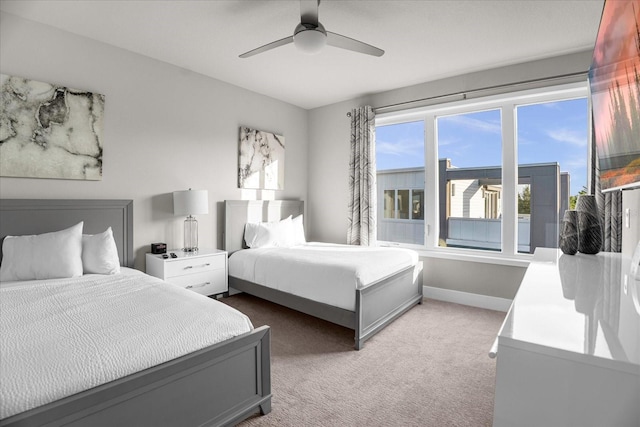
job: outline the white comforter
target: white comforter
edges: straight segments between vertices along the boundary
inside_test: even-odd
[[[420,259],[415,251],[400,248],[356,246],[320,243],[308,243],[288,248],[265,248],[241,250],[233,253],[229,259],[229,272],[231,276],[319,302],[352,311],[355,310],[355,290],[360,289],[410,266],[415,266]]]
[[[111,276],[87,275],[79,278],[18,282],[0,283],[0,419],[22,412],[176,358],[249,331],[253,328],[247,316],[226,305],[134,270],[125,269],[123,274]]]

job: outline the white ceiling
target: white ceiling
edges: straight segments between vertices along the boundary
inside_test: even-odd
[[[384,49],[387,53],[378,58],[326,46],[319,54],[311,56],[299,52],[292,44],[246,59],[237,58],[241,53],[292,34],[300,19],[299,3],[295,0],[133,0],[80,1],[76,0],[0,0],[1,10],[166,62],[308,109],[357,97],[455,75],[593,48],[604,0],[569,1],[565,0],[441,0],[322,0],[319,10],[320,21],[327,30],[351,37]]]

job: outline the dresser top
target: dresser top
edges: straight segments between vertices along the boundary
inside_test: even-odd
[[[592,363],[640,374],[640,281],[630,277],[631,259],[620,254],[611,253],[564,255],[559,249],[537,248],[499,334],[499,344],[546,353],[587,363]]]

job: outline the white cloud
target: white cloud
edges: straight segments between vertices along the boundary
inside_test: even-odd
[[[467,158],[475,147],[471,144],[465,144],[467,145],[460,146],[448,152],[447,155],[439,155],[440,158],[447,157],[451,158],[454,163],[456,158]]]
[[[438,141],[438,145],[442,147],[443,146],[445,146],[455,144],[461,141],[461,139],[459,138],[439,138]]]
[[[533,145],[537,144],[537,141],[532,140],[527,137],[518,137],[518,145],[521,146],[529,145]]]
[[[416,140],[405,139],[394,142],[390,142],[378,140],[376,142],[376,153],[383,155],[388,155],[401,157],[402,156],[413,156],[424,155],[424,142]]]
[[[565,168],[570,171],[574,170],[586,170],[587,166],[587,153],[583,154],[585,155],[579,156],[574,156],[566,159],[565,161],[561,162],[561,166],[563,169]]]
[[[551,130],[547,131],[547,135],[551,138],[556,141],[570,144],[578,146],[587,146],[587,140],[586,136],[584,132],[565,128],[566,129],[561,129]]]
[[[560,110],[561,108],[560,104],[557,102],[546,102],[548,103],[538,104],[536,105],[540,105],[544,108],[546,108],[556,110]]]
[[[499,121],[496,122],[480,120],[463,115],[457,115],[440,118],[440,120],[445,120],[449,122],[452,122],[460,126],[468,128],[477,131],[492,133],[497,134],[501,134],[501,125]]]

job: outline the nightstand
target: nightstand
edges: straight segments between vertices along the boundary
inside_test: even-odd
[[[146,270],[147,274],[157,277],[173,284],[207,296],[228,293],[227,256],[227,252],[221,250],[201,249],[196,252],[184,252],[180,250],[170,250],[166,254],[175,253],[177,257],[164,259],[161,255],[146,253]]]

